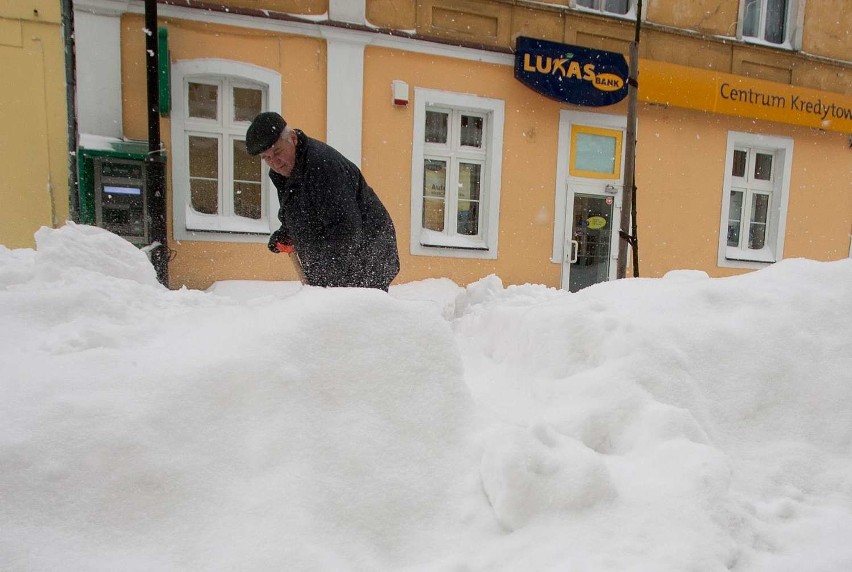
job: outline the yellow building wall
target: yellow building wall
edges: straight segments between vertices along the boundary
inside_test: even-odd
[[[494,272],[508,284],[531,282],[559,287],[561,267],[549,261],[553,236],[559,110],[593,111],[554,102],[529,90],[513,79],[511,67],[468,62],[384,49],[366,49],[364,123],[364,173],[385,202],[396,221],[402,261],[399,283],[444,275],[464,285]],[[848,256],[852,213],[852,165],[845,134],[816,129],[658,105],[640,105],[637,153],[637,171],[641,275],[655,277],[678,268],[700,269],[712,276],[725,276],[748,271],[718,267],[717,261],[725,160],[728,131],[750,132],[792,138],[794,146],[784,257],[806,257],[819,260],[832,260]],[[500,98],[506,105],[498,260],[414,256],[409,253],[411,145],[413,134],[413,105],[403,108],[391,106],[388,85],[395,79],[408,82],[413,100],[416,86]],[[627,114],[623,104],[595,110],[607,114]],[[832,205],[831,223],[823,223],[820,205]]]
[[[0,123],[3,132],[0,138],[0,243],[10,248],[34,247],[34,234],[41,226],[53,226],[64,223],[69,214],[67,131],[67,116],[65,94],[64,46],[60,27],[61,17],[59,2],[44,0],[0,1],[0,58],[3,80],[0,84]]]
[[[324,140],[326,129],[326,49],[324,40],[171,19],[160,19],[160,26],[169,28],[169,45],[171,61],[205,58],[220,58],[249,63],[277,71],[282,75],[282,111],[289,125],[303,130],[311,136]],[[179,242],[173,239],[173,201],[170,120],[161,118],[161,138],[167,151],[167,212],[169,247],[174,253],[169,266],[169,287],[207,288],[216,280],[240,279],[253,280],[298,280],[297,276],[287,256],[271,254],[265,243],[234,243],[184,240]],[[141,31],[144,23],[143,16],[127,15],[122,18],[122,62],[125,134],[130,138],[147,139],[145,56],[145,37]]]
[[[555,218],[564,214],[554,212],[560,110],[591,111],[546,99],[513,79],[511,66],[482,63],[367,45],[364,55],[363,150],[362,171],[391,213],[396,225],[402,268],[396,284],[442,275],[463,285],[494,273],[510,284],[531,282],[559,287],[562,266],[550,262]],[[659,101],[640,103],[637,172],[641,275],[655,277],[675,268],[695,268],[717,277],[745,271],[717,267],[718,238],[727,135],[729,130],[766,133],[796,140],[784,255],[829,260],[848,256],[848,237],[852,221],[852,177],[837,176],[849,159],[845,135],[815,129],[661,105]],[[465,93],[502,100],[505,105],[498,256],[497,260],[410,255],[413,106],[417,87]],[[163,18],[160,24],[170,29],[171,61],[206,57],[243,61],[278,71],[282,74],[283,113],[290,124],[323,141],[326,133],[326,43],[322,39]],[[297,278],[287,257],[270,254],[264,244],[187,241],[170,241],[174,255],[169,267],[171,287],[205,288],[215,281],[228,279],[293,280]],[[123,18],[122,51],[125,132],[129,138],[147,138],[143,16],[126,14]],[[390,87],[392,80],[404,80],[410,86],[411,104],[402,108],[391,104]],[[405,4],[387,18],[405,24],[423,16],[421,3],[414,12]],[[529,12],[513,7],[513,29],[532,27]],[[171,165],[167,167],[169,237],[173,235]],[[161,134],[168,153],[171,148],[169,119],[161,120]],[[626,114],[626,104],[596,110],[608,114]],[[834,213],[829,223],[820,214],[826,204]],[[564,35],[575,35],[581,30],[575,25],[565,26]],[[383,4],[378,0],[367,5],[368,12]]]
[[[429,55],[368,47],[365,54],[364,149],[363,173],[390,211],[396,226],[402,267],[397,284],[441,275],[464,285],[494,272],[507,283],[533,283],[558,284],[560,267],[549,262],[552,245],[554,214],[554,192],[560,104],[542,97],[513,79],[511,67],[451,59]],[[498,258],[494,260],[410,255],[413,112],[415,91],[418,87],[470,94],[503,100],[505,104],[505,119],[498,247]],[[411,103],[403,108],[392,106],[389,87],[394,79],[409,83]]]
[[[695,31],[710,35],[725,36],[731,37],[735,36],[740,0],[692,0],[688,2],[671,2],[667,0],[650,0],[646,5],[646,21],[673,27]]]
[[[805,2],[805,27],[802,40],[802,48],[806,53],[844,60],[849,62],[852,57],[852,11],[848,0],[821,0]]]
[[[852,232],[852,150],[849,145],[849,135],[795,127],[789,130],[795,141],[790,197],[786,231],[785,258],[801,257],[826,261],[849,257]]]
[[[656,105],[641,105],[639,113],[636,174],[640,264],[641,276],[658,277],[673,269],[699,269],[715,277],[744,273],[746,270],[717,267],[719,232],[728,131],[734,131],[788,137],[794,140],[793,158],[785,236],[784,258],[803,257],[823,261],[845,258],[849,252],[849,234],[852,229],[852,154],[845,135],[820,130]]]

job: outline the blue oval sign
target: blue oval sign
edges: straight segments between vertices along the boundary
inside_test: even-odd
[[[516,42],[515,59],[515,78],[538,93],[557,100],[577,105],[594,107],[611,105],[619,102],[627,96],[629,71],[626,60],[622,54],[569,45],[526,37],[518,37]]]

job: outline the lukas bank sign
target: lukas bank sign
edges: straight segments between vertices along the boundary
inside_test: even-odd
[[[557,100],[577,105],[594,107],[611,105],[619,102],[627,96],[628,65],[622,54],[563,44],[526,37],[517,37],[515,53],[515,78],[538,93]]]

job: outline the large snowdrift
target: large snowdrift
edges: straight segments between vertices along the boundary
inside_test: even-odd
[[[534,285],[505,287],[493,276],[462,288],[445,279],[393,286],[390,295],[373,290],[306,288],[293,283],[221,282],[208,292],[167,290],[158,284],[144,253],[100,229],[69,224],[59,230],[39,230],[36,250],[0,250],[0,570],[507,570],[833,572],[852,569],[852,274],[852,261],[789,260],[737,278],[711,279],[695,271],[607,283],[573,294]]]

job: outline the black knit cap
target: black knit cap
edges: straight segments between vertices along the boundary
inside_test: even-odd
[[[275,112],[262,112],[255,117],[247,131],[246,136],[247,151],[252,156],[257,155],[270,148],[279,138],[287,124],[281,115]]]

